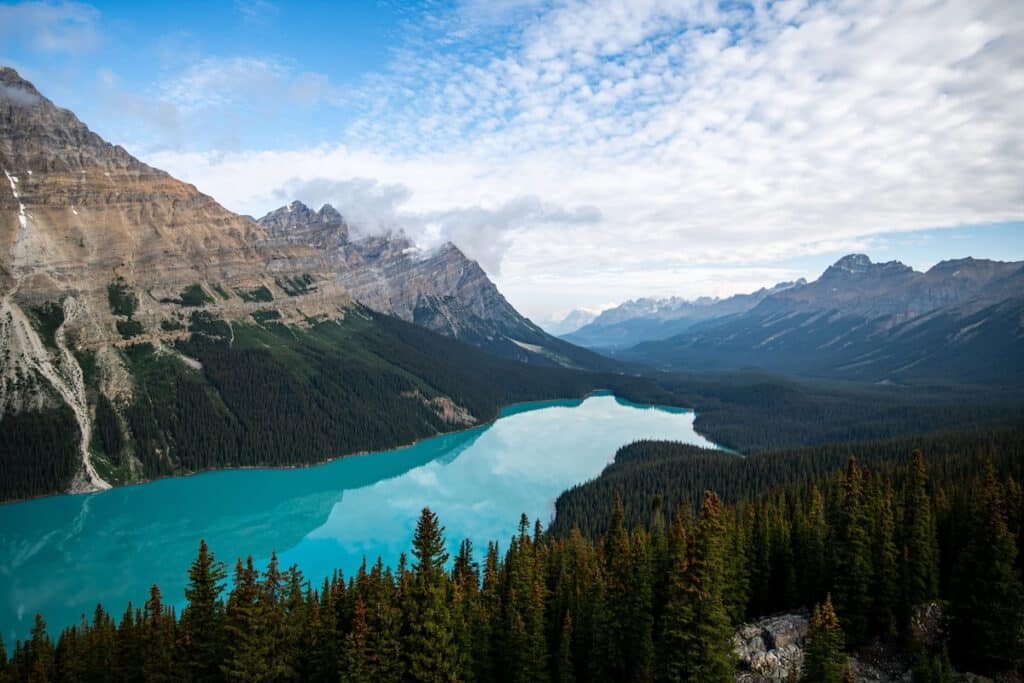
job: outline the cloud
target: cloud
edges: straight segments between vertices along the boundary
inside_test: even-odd
[[[34,93],[24,89],[4,84],[0,84],[0,101],[5,101],[20,107],[29,107],[34,105],[40,101],[40,98]]]
[[[23,2],[11,5],[0,5],[0,38],[9,45],[23,45],[34,51],[78,53],[86,52],[97,46],[100,41],[99,28],[100,12],[91,5],[74,2]]]
[[[338,181],[325,178],[304,180],[293,178],[271,193],[282,204],[297,199],[315,208],[329,203],[339,210],[354,229],[365,234],[402,231],[423,248],[433,248],[445,242],[453,242],[493,274],[500,273],[502,260],[516,233],[554,224],[593,224],[601,220],[600,211],[594,207],[586,206],[569,209],[543,201],[533,196],[519,196],[493,207],[476,206],[460,207],[437,211],[417,211],[404,208],[413,196],[412,189],[402,184],[385,184],[369,178],[355,178]]]
[[[190,65],[181,73],[160,83],[158,87],[161,99],[172,103],[186,111],[223,108],[244,103],[265,106],[277,106],[288,103],[313,105],[331,96],[331,87],[326,75],[297,70],[288,62],[273,58],[237,57],[208,57]]]
[[[235,0],[234,4],[235,10],[242,15],[244,21],[248,23],[263,24],[268,22],[278,15],[279,9],[275,4],[265,0]]]
[[[637,297],[676,281],[682,295],[698,294],[684,275],[693,268],[766,268],[779,261],[871,244],[874,235],[944,226],[1019,220],[1024,216],[1024,107],[1024,5],[1019,0],[811,2],[729,3],[706,0],[552,0],[474,16],[474,3],[463,4],[451,17],[437,17],[398,50],[390,69],[369,79],[350,101],[361,110],[339,139],[287,149],[244,152],[234,155],[168,155],[156,160],[238,209],[264,205],[285,177],[343,180],[356,176],[409,190],[396,215],[436,218],[440,233],[471,242],[521,300],[542,305],[549,292],[587,277],[597,302],[607,302],[611,291]],[[535,221],[528,230],[519,218],[505,222],[506,211],[522,196],[560,207],[596,207],[595,221]]]

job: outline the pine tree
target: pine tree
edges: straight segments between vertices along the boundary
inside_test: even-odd
[[[40,614],[36,614],[30,635],[30,639],[27,645],[28,654],[26,658],[28,666],[27,679],[33,683],[45,683],[52,680],[55,656],[54,645],[46,629],[46,623]]]
[[[732,631],[723,599],[725,579],[725,527],[722,520],[721,504],[716,494],[709,491],[705,495],[696,529],[684,563],[675,565],[670,581],[669,598],[662,630],[662,657],[661,674],[666,680],[733,681],[734,657]]]
[[[933,599],[938,595],[939,565],[936,528],[931,501],[928,491],[928,473],[923,454],[919,449],[912,453],[910,468],[910,479],[907,486],[904,519],[904,592],[900,616],[904,629],[909,628],[909,620],[912,609],[920,604]]]
[[[868,636],[870,613],[872,605],[871,584],[873,573],[867,507],[865,499],[865,475],[851,456],[840,482],[842,496],[840,504],[840,517],[835,542],[835,577],[836,609],[843,619],[845,633],[849,642],[855,645],[865,642]]]
[[[810,624],[805,652],[801,682],[806,683],[843,683],[844,673],[847,669],[847,659],[843,650],[843,633],[829,595],[824,603],[817,605],[814,610]]]
[[[444,528],[440,526],[436,515],[428,508],[424,508],[418,521],[413,541],[413,555],[415,559],[409,593],[403,604],[405,629],[402,649],[406,658],[406,676],[408,680],[430,682],[451,680],[454,674],[457,657],[452,631],[452,622],[448,599],[448,579],[444,571],[448,556],[445,545]]]
[[[171,681],[176,678],[174,651],[176,624],[174,613],[164,606],[159,588],[155,584],[151,587],[149,599],[144,603],[142,630],[142,640],[144,655],[143,673],[146,680],[158,682]]]
[[[375,675],[376,663],[376,654],[372,649],[366,613],[366,608],[361,597],[357,596],[352,623],[350,628],[344,639],[341,657],[341,683],[369,683],[378,680]]]
[[[553,680],[559,683],[571,683],[575,680],[575,676],[572,658],[572,622],[570,614],[566,612],[562,622],[562,626],[559,635]]]
[[[196,558],[189,569],[189,583],[184,590],[188,604],[182,613],[180,627],[187,665],[194,681],[208,681],[219,680],[222,648],[220,637],[224,608],[221,595],[227,573],[223,563],[217,561],[203,539]]]
[[[250,555],[244,565],[240,560],[236,564],[232,589],[227,603],[225,615],[225,627],[227,650],[221,669],[225,678],[230,681],[267,681],[272,679],[273,673],[270,667],[270,651],[264,622],[265,614],[261,604],[261,592],[258,574]]]
[[[991,467],[975,494],[969,521],[969,540],[967,548],[960,553],[955,567],[951,605],[953,653],[957,662],[965,668],[982,673],[996,672],[1009,668],[1019,652],[1019,635],[1024,624],[1024,588],[1015,564],[1017,552],[1016,541],[1008,529],[1001,488]]]
[[[899,559],[895,538],[896,529],[894,503],[894,494],[890,485],[877,481],[874,486],[874,495],[872,501],[873,514],[872,552],[872,565],[873,569],[872,588],[873,608],[871,612],[871,629],[873,633],[885,636],[896,635],[896,611],[900,602]]]

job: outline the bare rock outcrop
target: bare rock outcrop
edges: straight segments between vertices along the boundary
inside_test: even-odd
[[[740,627],[734,635],[734,644],[739,662],[737,680],[746,683],[784,682],[791,671],[800,669],[803,662],[803,646],[808,634],[809,620],[806,612],[768,617]]]

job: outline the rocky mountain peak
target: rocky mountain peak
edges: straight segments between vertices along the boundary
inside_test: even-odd
[[[315,246],[324,246],[329,243],[342,244],[349,240],[349,228],[342,215],[331,204],[324,204],[319,211],[314,211],[302,202],[296,200],[265,215],[257,221],[267,230],[272,238],[295,240],[309,243]]]
[[[70,111],[57,107],[11,67],[2,67],[0,71],[0,163],[12,173],[37,172],[70,172],[93,168],[167,177],[164,173],[148,166],[137,160],[121,147],[108,143],[91,131]]]
[[[911,268],[898,261],[880,262],[875,264],[866,254],[849,254],[838,260],[823,273],[822,279],[826,279],[840,277],[845,278],[869,275],[900,274],[913,272]]]

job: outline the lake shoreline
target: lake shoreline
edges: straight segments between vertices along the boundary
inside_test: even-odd
[[[313,462],[281,465],[246,465],[227,467],[218,467],[167,475],[155,478],[114,485],[109,489],[94,491],[62,491],[24,498],[17,498],[0,501],[0,507],[64,496],[90,496],[104,493],[111,490],[141,486],[171,479],[179,479],[223,472],[264,470],[273,471],[302,470],[323,466],[342,459],[382,454],[412,448],[426,440],[451,435],[470,432],[492,425],[510,411],[518,407],[523,407],[555,401],[577,401],[582,402],[594,396],[609,395],[636,406],[646,406],[676,410],[694,414],[694,424],[696,424],[696,409],[662,404],[636,403],[620,396],[610,389],[591,389],[579,397],[563,397],[514,402],[501,406],[493,417],[472,426],[464,427],[421,437],[410,442],[374,450],[364,450],[330,456],[324,459]],[[695,429],[695,432],[712,442],[709,436]]]

